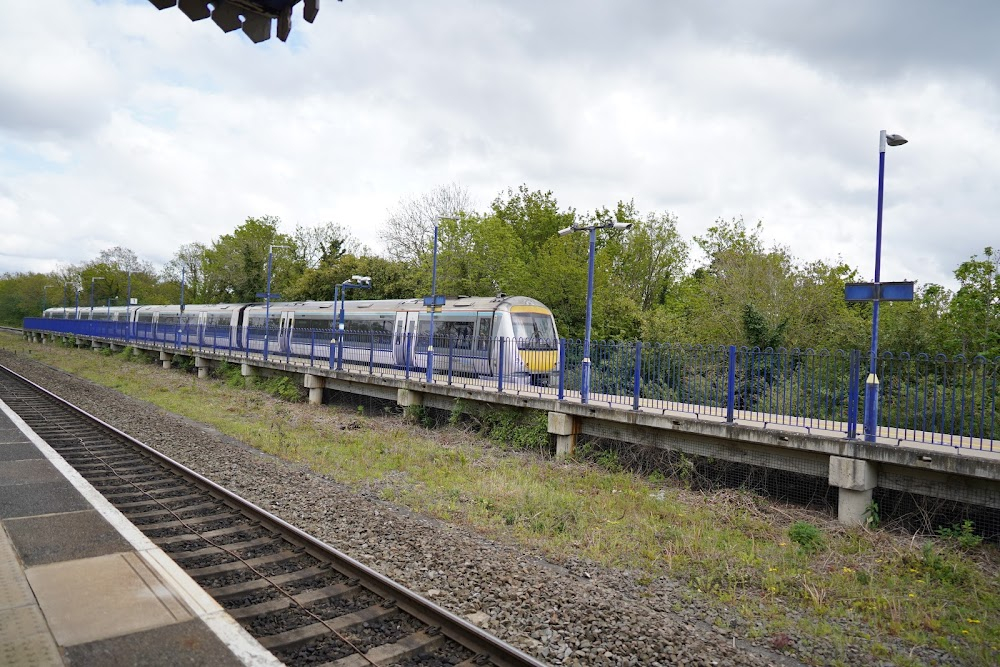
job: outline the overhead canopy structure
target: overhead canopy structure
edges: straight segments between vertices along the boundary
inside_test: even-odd
[[[240,29],[256,44],[271,38],[272,20],[277,19],[277,36],[283,41],[287,40],[291,27],[292,7],[302,1],[303,5],[303,18],[310,23],[314,21],[319,10],[319,0],[149,0],[158,10],[177,6],[193,21],[203,20],[210,17],[225,33]]]

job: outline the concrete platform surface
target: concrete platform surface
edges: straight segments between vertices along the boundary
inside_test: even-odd
[[[190,665],[249,666],[281,665],[165,554],[139,531],[0,400],[0,665],[37,666]]]

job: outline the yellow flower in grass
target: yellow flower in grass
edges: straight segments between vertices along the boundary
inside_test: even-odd
[[[843,568],[843,573],[845,573],[845,574],[854,572],[854,570],[852,568],[845,566]]]
[[[917,596],[913,593],[909,593],[907,597],[914,598]]]
[[[981,620],[977,619],[967,618],[967,622],[974,624],[979,624]]]
[[[969,634],[969,631],[964,629],[960,632],[965,635]]]

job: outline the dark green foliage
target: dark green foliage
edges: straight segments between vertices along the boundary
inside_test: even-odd
[[[817,527],[810,523],[803,521],[797,521],[789,529],[789,538],[794,542],[798,544],[801,550],[805,553],[816,553],[825,547],[825,541],[821,532]]]
[[[962,549],[970,549],[980,545],[982,542],[983,538],[974,532],[974,525],[972,521],[966,520],[960,525],[957,524],[950,527],[939,527],[936,532],[942,538],[954,543]]]
[[[281,399],[292,402],[298,402],[302,400],[302,390],[291,378],[283,376],[278,377],[264,378],[255,378],[254,385],[255,387]]]

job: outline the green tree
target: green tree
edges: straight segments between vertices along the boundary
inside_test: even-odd
[[[265,291],[267,286],[267,268],[270,245],[282,245],[288,248],[275,249],[272,255],[272,293],[278,293],[286,286],[292,285],[300,276],[304,267],[297,255],[294,238],[278,231],[280,219],[273,216],[263,216],[259,218],[249,218],[231,233],[220,237],[205,251],[203,268],[204,298],[211,302],[252,302],[260,300],[256,295]]]
[[[981,354],[990,358],[1000,356],[1000,255],[991,247],[985,247],[982,260],[975,254],[955,270],[954,275],[960,282],[960,287],[951,302],[949,316],[958,345],[958,351],[967,356]]]

